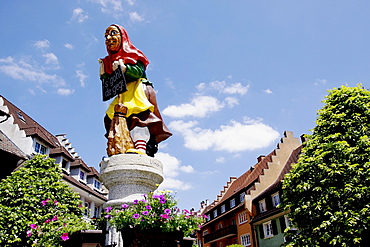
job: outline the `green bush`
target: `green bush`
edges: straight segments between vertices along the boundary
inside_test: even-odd
[[[86,229],[93,229],[92,225],[82,220],[83,209],[78,194],[74,192],[66,183],[62,181],[62,172],[58,164],[54,164],[54,160],[41,155],[37,155],[32,159],[27,161],[25,165],[10,176],[0,182],[0,246],[60,246],[60,242],[68,239],[68,235],[76,231]]]
[[[370,92],[359,85],[355,87],[344,86],[331,90],[326,98],[324,107],[318,112],[317,125],[313,130],[313,135],[308,135],[297,164],[293,165],[291,172],[286,176],[283,184],[285,209],[291,211],[290,216],[295,227],[298,227],[299,231],[298,235],[286,234],[293,240],[286,246],[365,246],[364,238],[369,236],[370,214],[370,206],[369,202],[370,184]]]

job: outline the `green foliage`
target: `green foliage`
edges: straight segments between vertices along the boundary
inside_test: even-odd
[[[177,230],[184,232],[185,237],[191,235],[193,231],[199,229],[201,223],[203,222],[204,216],[185,210],[180,211],[180,209],[176,207],[177,203],[173,195],[167,191],[162,194],[157,195],[151,192],[147,195],[143,195],[143,200],[136,200],[131,204],[133,205],[123,204],[120,209],[115,209],[108,207],[105,209],[104,218],[108,220],[110,224],[119,229],[130,227],[136,227],[140,229],[160,228],[162,232],[171,232]]]
[[[324,101],[325,105],[318,113],[317,123],[312,135],[308,135],[298,162],[293,167],[291,171],[285,178],[283,185],[285,199],[283,203],[284,208],[291,211],[290,216],[294,225],[299,228],[299,235],[286,234],[294,239],[285,246],[361,246],[362,237],[369,231],[370,208],[369,203],[370,183],[370,92],[359,85],[356,87],[350,87],[344,86],[330,90]]]
[[[63,233],[65,237],[69,234],[79,230],[88,229],[92,229],[91,225],[82,221],[82,213],[81,202],[78,194],[74,192],[67,184],[62,181],[62,172],[58,164],[54,164],[54,160],[41,155],[37,155],[33,159],[26,162],[25,166],[16,171],[10,176],[0,182],[0,246],[58,246]]]

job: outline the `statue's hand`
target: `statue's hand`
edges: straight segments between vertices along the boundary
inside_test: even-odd
[[[122,73],[126,73],[125,72],[127,68],[125,65],[123,60],[121,59],[117,60],[119,61],[114,61],[113,64],[113,70],[116,70],[118,67],[119,66],[121,67]]]
[[[98,59],[98,61],[100,65],[99,76],[101,77],[105,72],[104,64],[102,59]]]

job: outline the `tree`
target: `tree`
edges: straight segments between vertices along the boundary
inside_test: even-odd
[[[79,197],[66,183],[62,181],[62,171],[58,164],[54,164],[54,160],[41,155],[37,155],[32,159],[26,162],[24,166],[5,179],[0,182],[0,246],[60,246],[60,242],[68,239],[68,235],[79,230],[92,229],[92,226],[82,220],[82,215],[83,211]]]
[[[312,134],[307,136],[299,159],[283,182],[284,198],[283,206],[290,211],[290,217],[294,226],[299,228],[298,234],[287,233],[288,237],[294,238],[285,246],[365,246],[365,235],[369,233],[370,205],[369,207],[370,178],[370,92],[359,85],[355,87],[343,86],[330,90],[324,101],[325,105],[318,113],[316,124]]]

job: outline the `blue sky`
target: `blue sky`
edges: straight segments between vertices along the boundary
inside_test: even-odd
[[[322,107],[321,102],[329,89],[345,84],[352,86],[361,83],[368,89],[370,74],[370,4],[366,1],[330,1],[326,0],[294,1],[279,0],[271,1],[167,1],[109,0],[43,1],[39,0],[29,1],[15,0],[0,4],[0,93],[24,111],[53,134],[65,133],[87,165],[97,167],[105,153],[106,143],[104,136],[103,118],[107,104],[101,100],[101,84],[98,76],[99,68],[97,59],[107,55],[104,43],[104,32],[109,25],[115,23],[125,27],[133,44],[147,55],[150,62],[147,72],[148,78],[154,84],[160,109],[167,125],[174,135],[161,144],[157,158],[163,162],[165,173],[164,188],[177,191],[180,208],[198,208],[200,201],[207,199],[213,201],[231,176],[239,176],[256,163],[256,157],[273,151],[286,129],[295,133],[296,138],[315,127],[316,111]]]

